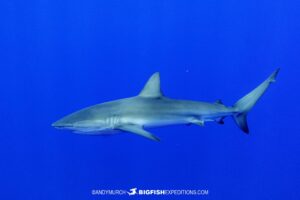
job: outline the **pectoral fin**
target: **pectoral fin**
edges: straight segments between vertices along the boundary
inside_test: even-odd
[[[136,134],[147,138],[148,139],[156,141],[160,141],[160,139],[154,135],[149,132],[145,130],[140,126],[138,125],[131,124],[129,125],[123,125],[117,128],[120,130]]]

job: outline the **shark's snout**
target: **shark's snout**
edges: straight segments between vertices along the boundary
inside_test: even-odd
[[[57,126],[57,122],[53,122],[51,125],[52,127],[56,127]]]
[[[51,126],[57,128],[61,128],[65,126],[58,124],[60,123],[55,122],[51,124]]]
[[[65,123],[60,120],[58,121],[57,121],[51,124],[52,127],[59,128],[65,128],[70,127],[73,125]]]

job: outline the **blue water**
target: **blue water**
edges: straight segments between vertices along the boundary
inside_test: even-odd
[[[299,76],[300,28],[299,1],[270,0],[240,1],[234,0],[192,1],[142,0],[138,1],[94,0],[80,1],[61,0],[11,1],[5,0],[0,2],[0,92],[1,111],[0,158],[0,199],[51,200],[116,199],[142,199],[142,197],[114,196],[92,196],[91,189],[130,189],[136,187],[140,189],[209,189],[209,196],[149,196],[145,199],[220,199],[239,200],[268,199],[272,200],[283,199],[295,200],[300,199],[300,181]],[[127,133],[108,137],[84,136],[54,129],[49,125],[63,116],[84,107],[106,101],[137,95],[152,72],[160,71],[162,80],[162,89],[167,97],[213,102],[219,98],[227,105],[231,105],[261,82],[277,67],[282,67],[277,80],[249,114],[250,135],[243,134],[229,117],[223,126],[208,122],[205,127],[189,126],[176,126],[151,129],[162,141],[158,143]]]

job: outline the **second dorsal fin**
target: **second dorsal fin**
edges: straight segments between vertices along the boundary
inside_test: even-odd
[[[215,103],[216,104],[224,105],[222,101],[223,100],[218,99]]]

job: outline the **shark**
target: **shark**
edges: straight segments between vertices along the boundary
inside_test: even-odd
[[[159,138],[147,130],[150,128],[170,125],[183,124],[191,125],[193,124],[201,126],[208,122],[216,122],[223,125],[225,117],[232,117],[239,128],[248,135],[249,131],[247,120],[247,115],[252,108],[265,92],[271,84],[275,81],[280,69],[278,68],[264,81],[249,93],[244,96],[231,106],[225,106],[220,99],[213,103],[196,101],[173,99],[164,95],[161,89],[160,73],[156,72],[150,77],[140,93],[136,96],[107,102],[91,106],[72,113],[53,123],[52,126],[56,128],[70,130],[75,133],[87,135],[100,135],[113,134],[125,132],[132,133],[154,141],[160,141]]]

